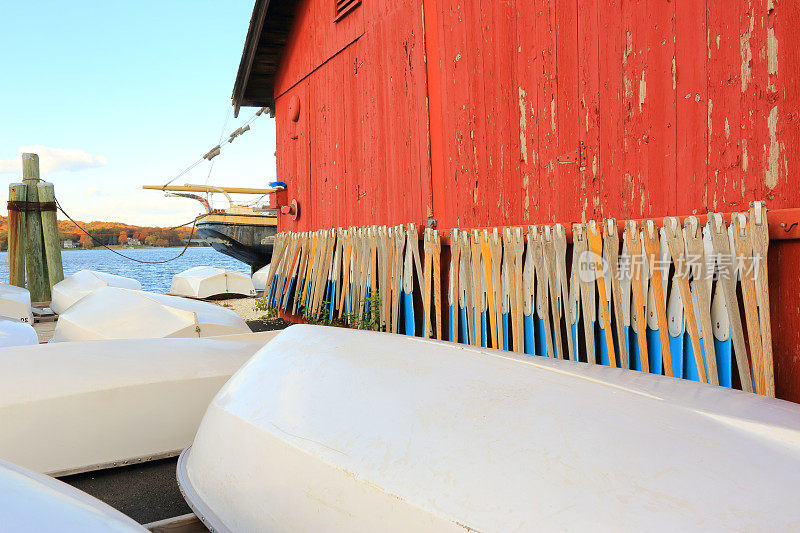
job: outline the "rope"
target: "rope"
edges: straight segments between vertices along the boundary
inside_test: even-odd
[[[207,153],[173,178],[163,185],[165,187],[184,175],[202,162],[207,159],[213,162],[214,157],[219,154],[219,150],[224,146],[232,142],[240,135],[249,130],[249,126],[253,121],[264,113],[268,111],[268,108],[261,108],[239,128],[234,132],[227,139],[220,143]],[[210,177],[211,171],[209,171],[209,179]]]
[[[7,204],[7,208],[9,212],[13,211],[22,212],[41,212],[54,211],[56,210],[56,206],[55,202],[42,202],[16,201],[10,200]]]
[[[186,244],[180,253],[176,256],[167,260],[153,261],[146,261],[127,256],[111,248],[107,245],[99,241],[81,226],[68,214],[65,211],[56,198],[55,203],[60,212],[75,225],[75,227],[91,238],[95,243],[124,258],[142,264],[164,264],[176,260],[182,256],[188,248],[191,241],[191,237],[194,233],[197,221],[197,217],[191,222],[192,226],[192,230]],[[187,225],[190,223],[188,222],[179,226],[175,226],[167,229],[176,229]]]

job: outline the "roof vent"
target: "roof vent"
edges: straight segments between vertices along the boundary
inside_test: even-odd
[[[334,22],[338,22],[351,12],[357,7],[361,4],[361,0],[335,0],[336,4],[336,12]]]

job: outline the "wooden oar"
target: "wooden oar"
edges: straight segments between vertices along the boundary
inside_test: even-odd
[[[684,219],[684,236],[686,248],[686,252],[692,259],[688,266],[692,274],[692,287],[697,297],[699,320],[701,325],[705,358],[708,374],[708,382],[713,385],[719,385],[716,350],[713,341],[714,337],[711,318],[711,298],[710,291],[713,272],[708,272],[708,261],[714,258],[706,258],[702,230],[696,217],[691,216]]]
[[[544,341],[544,353],[538,354],[548,357],[556,358],[556,354],[553,339],[550,316],[550,303],[548,267],[546,263],[546,258],[544,252],[544,244],[541,228],[537,226],[533,226],[534,252],[534,260],[538,276],[537,293],[537,313],[541,322],[541,327],[543,331]],[[557,323],[556,316],[553,321]]]
[[[654,295],[655,311],[659,333],[661,357],[666,376],[673,377],[673,368],[669,337],[668,322],[666,312],[666,297],[664,291],[664,281],[662,276],[661,259],[661,246],[658,231],[653,220],[647,220],[644,225],[643,237],[644,243],[644,248],[651,274],[651,284]],[[663,275],[668,275],[668,271]]]
[[[472,256],[472,240],[469,231],[463,229],[460,233],[459,239],[461,263],[459,272],[460,286],[460,290],[459,297],[464,300],[459,302],[463,304],[463,314],[461,317],[461,321],[464,326],[464,331],[463,342],[466,344],[474,344],[474,334],[475,326],[473,313],[474,309],[473,299],[474,293],[473,271],[471,258]]]
[[[590,271],[591,267],[588,262],[589,243],[587,235],[586,224],[576,222],[573,226],[573,245],[576,251],[578,262],[573,265],[573,269],[576,273],[576,279],[580,288],[580,296],[583,320],[585,343],[586,363],[596,364],[596,346],[594,336],[594,323],[596,318],[594,284]]]
[[[441,293],[441,242],[438,230],[432,230],[433,234],[433,245],[432,249],[433,257],[433,273],[434,311],[436,331],[436,339],[443,340],[442,324]]]
[[[482,304],[481,260],[481,235],[480,230],[472,230],[471,245],[473,285],[473,298],[472,307],[474,326],[474,332],[472,340],[473,345],[480,346],[482,343],[482,326],[481,322]]]
[[[460,310],[459,297],[460,293],[459,282],[459,278],[461,259],[460,255],[461,249],[459,241],[459,230],[454,228],[451,232],[450,259],[449,284],[448,300],[449,306],[449,328],[450,336],[449,340],[453,342],[459,342],[459,320]]]
[[[572,361],[580,362],[580,345],[579,340],[578,325],[581,315],[581,288],[579,272],[580,258],[580,245],[575,246],[575,240],[572,248],[571,265],[572,267],[569,276],[570,281],[569,286],[569,298],[568,302],[571,316],[571,323],[569,324],[570,336],[573,342],[573,351],[570,357]]]
[[[693,351],[693,355],[700,380],[704,383],[709,383],[702,353],[697,325],[697,320],[692,303],[691,291],[689,285],[689,276],[690,270],[687,262],[684,237],[678,217],[665,217],[663,223],[670,253],[675,269],[675,279],[678,283],[683,304],[686,326],[688,330]],[[709,338],[705,345],[714,341]]]
[[[618,348],[620,355],[621,368],[628,369],[629,365],[627,345],[624,330],[624,316],[622,304],[621,278],[619,268],[619,238],[616,220],[612,218],[603,220],[603,256],[608,269],[611,287],[613,308],[615,320],[615,326],[618,342]]]
[[[728,314],[731,325],[731,336],[742,388],[745,392],[753,392],[750,369],[745,346],[743,329],[740,317],[735,285],[735,279],[731,270],[732,266],[729,261],[721,261],[718,266],[720,276],[718,283],[722,285],[725,302],[728,309]],[[731,255],[730,244],[727,229],[723,216],[718,213],[713,213],[708,216],[711,232],[711,237],[715,253],[724,257]]]
[[[554,347],[553,357],[560,359],[564,359],[563,348],[563,343],[561,335],[560,303],[559,301],[561,297],[556,274],[557,267],[555,246],[553,236],[553,230],[551,226],[546,225],[542,227],[540,238],[542,245],[542,251],[544,259],[544,265],[550,298],[550,311],[552,318],[553,333],[555,346]]]
[[[603,249],[602,234],[595,221],[590,221],[588,225],[587,238],[589,247],[594,265],[595,278],[599,295],[600,311],[604,334],[603,334],[609,365],[613,367],[617,367],[616,358],[616,352],[613,340],[613,332],[611,326],[611,318],[610,285],[607,289],[603,265]]]
[[[526,234],[527,240],[527,245],[524,258],[523,277],[523,291],[522,289],[524,340],[524,353],[531,355],[535,355],[536,351],[534,319],[535,276],[534,255],[534,249],[532,233],[533,226],[530,226]]]
[[[754,267],[754,280],[758,306],[759,322],[762,345],[762,365],[764,372],[764,385],[763,394],[769,397],[775,397],[775,389],[773,359],[769,297],[767,259],[769,242],[767,213],[762,201],[750,203],[749,215]]]
[[[394,249],[395,256],[394,275],[392,297],[392,333],[399,333],[399,324],[400,310],[402,299],[402,290],[404,275],[405,275],[403,267],[404,262],[406,233],[403,226],[396,226],[394,230],[395,244]]]
[[[741,213],[733,213],[731,224],[736,261],[740,275],[746,324],[750,349],[750,354],[755,384],[755,392],[763,395],[766,387],[765,375],[763,366],[762,345],[755,286],[752,243],[750,224],[746,215]]]
[[[343,233],[343,265],[342,288],[339,303],[339,307],[338,318],[341,319],[347,302],[347,296],[350,292],[350,274],[352,247],[352,241],[351,230],[345,230]]]
[[[524,335],[523,312],[523,264],[524,242],[522,228],[516,227],[510,230],[513,247],[513,256],[514,274],[512,298],[514,303],[513,308],[513,337],[514,341],[513,348],[516,352],[524,353]]]
[[[496,289],[500,288],[494,286],[495,277],[493,274],[494,267],[492,259],[492,254],[490,238],[488,230],[483,230],[480,235],[481,256],[485,279],[485,287],[488,305],[488,309],[486,319],[486,329],[487,345],[497,349],[497,328],[496,311],[495,307],[497,302],[495,295]]]
[[[423,279],[421,284],[423,293],[423,338],[432,338],[431,313],[432,285],[432,262],[433,246],[431,228],[425,228],[423,239],[424,260]]]
[[[496,227],[489,235],[488,233],[488,241],[491,260],[491,273],[492,279],[487,292],[490,299],[490,303],[489,307],[492,318],[492,322],[494,329],[494,343],[495,347],[502,349],[504,345],[504,337],[502,329],[500,326],[501,316],[501,273],[502,251],[502,242]],[[484,236],[487,237],[487,232],[484,232]]]
[[[555,271],[556,290],[560,290],[561,309],[563,309],[563,315],[565,319],[568,351],[567,358],[571,360],[576,360],[574,348],[572,327],[573,321],[572,311],[570,301],[566,269],[566,253],[567,245],[565,229],[562,224],[554,224],[552,231],[552,239],[554,248],[555,262],[553,266]]]
[[[631,258],[632,268],[632,288],[634,312],[636,316],[635,322],[640,364],[640,367],[643,372],[650,372],[646,335],[645,301],[644,301],[642,264],[641,259],[643,255],[638,224],[634,221],[626,221],[626,234]]]

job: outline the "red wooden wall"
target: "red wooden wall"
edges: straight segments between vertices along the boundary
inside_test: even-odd
[[[280,230],[303,230],[341,226],[437,221],[439,229],[549,222],[571,222],[608,217],[624,219],[738,210],[754,199],[764,199],[771,208],[800,207],[800,11],[795,0],[369,0],[339,22],[334,22],[335,0],[302,0],[277,76],[276,99],[278,177],[289,184],[288,198],[300,202],[300,218],[279,217]],[[797,295],[798,241],[776,241],[770,260],[778,396],[800,402],[800,303]],[[569,159],[582,141],[585,147],[586,168],[558,160]]]
[[[608,216],[630,218],[736,210],[753,199],[765,199],[770,207],[800,207],[800,187],[797,179],[800,106],[799,10],[789,2],[776,0],[577,0],[573,1],[485,0],[368,0],[340,22],[334,23],[334,0],[302,1],[276,82],[279,174],[302,207],[298,221],[281,220],[286,229],[426,221],[436,217],[439,228],[553,221],[569,222]],[[586,169],[557,160],[575,151],[582,140],[586,148]],[[297,124],[286,112],[295,95],[301,109]],[[429,115],[442,126],[429,128]],[[426,50],[435,62],[426,65]]]

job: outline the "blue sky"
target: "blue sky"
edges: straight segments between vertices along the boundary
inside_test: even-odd
[[[71,216],[84,220],[103,220],[166,226],[183,223],[200,212],[200,204],[190,200],[163,197],[158,191],[141,191],[141,184],[161,184],[176,175],[217,143],[230,108],[230,97],[254,0],[206,1],[173,0],[130,2],[113,2],[96,0],[46,1],[28,0],[24,2],[5,2],[0,12],[0,177],[2,194],[7,198],[7,183],[19,180],[20,149],[35,146],[40,155],[44,179],[54,182],[57,197]],[[225,148],[216,159],[209,183],[220,185],[262,187],[275,178],[275,120],[263,114],[247,133]],[[206,161],[174,183],[205,183],[210,168]],[[245,107],[237,120],[231,114],[224,132],[226,137],[257,110]],[[215,205],[223,208],[227,203],[220,196]]]

